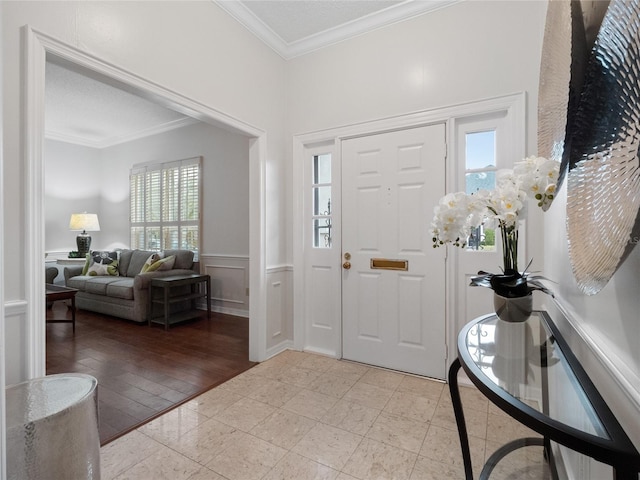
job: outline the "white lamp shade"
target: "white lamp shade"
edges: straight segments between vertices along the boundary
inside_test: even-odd
[[[69,225],[69,229],[73,231],[100,231],[100,227],[98,219],[97,214],[89,213],[75,213],[71,215]]]

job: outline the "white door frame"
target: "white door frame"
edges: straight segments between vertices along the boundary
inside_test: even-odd
[[[334,329],[336,337],[331,340],[332,347],[329,352],[326,345],[318,347],[306,341],[307,320],[305,316],[306,307],[304,303],[305,295],[305,233],[307,215],[304,209],[304,162],[308,160],[305,155],[305,147],[320,144],[333,145],[333,154],[337,156],[338,165],[341,165],[341,141],[348,138],[381,133],[392,130],[412,128],[435,123],[446,123],[446,138],[448,149],[445,171],[446,175],[446,191],[451,192],[455,187],[455,178],[459,173],[454,151],[456,120],[470,116],[507,110],[514,120],[514,135],[513,142],[524,147],[526,138],[526,94],[522,92],[513,94],[430,110],[392,117],[315,132],[293,135],[293,249],[294,269],[293,274],[294,348],[301,350],[320,351],[337,358],[342,358],[342,328]],[[457,339],[456,323],[452,317],[456,310],[456,284],[454,277],[456,271],[457,251],[447,256],[445,279],[445,320],[447,353],[447,367],[455,358],[455,351]],[[341,246],[342,238],[334,238],[335,243]],[[430,219],[424,219],[426,229]],[[333,300],[341,302],[341,298]],[[340,184],[334,188],[341,188]]]
[[[25,278],[27,337],[28,344],[27,377],[33,378],[45,375],[45,324],[40,320],[45,308],[43,254],[45,250],[44,237],[44,167],[43,158],[45,91],[45,68],[47,55],[51,55],[73,67],[87,69],[120,85],[125,85],[138,95],[207,123],[240,133],[250,138],[249,158],[250,166],[249,194],[250,198],[250,279],[249,358],[254,361],[264,360],[266,356],[266,314],[267,310],[265,264],[265,210],[266,132],[260,129],[159,85],[75,48],[28,26],[23,27],[25,89],[23,95],[24,128],[23,139],[23,159],[26,167],[25,182],[25,235],[25,271],[30,272]]]

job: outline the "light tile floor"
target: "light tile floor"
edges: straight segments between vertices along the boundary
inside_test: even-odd
[[[287,351],[259,365],[109,444],[101,449],[102,479],[171,480],[434,480],[464,478],[459,441],[448,388],[441,382],[301,352]],[[475,388],[463,387],[462,392],[476,479],[485,460],[499,447],[511,439],[536,435],[495,408]],[[527,447],[511,454],[495,468],[492,480],[548,478],[548,471],[543,461],[541,447]]]

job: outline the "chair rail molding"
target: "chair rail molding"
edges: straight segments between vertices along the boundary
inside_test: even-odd
[[[23,238],[27,239],[25,249],[25,270],[34,273],[25,280],[28,344],[27,349],[29,378],[45,375],[45,325],[40,319],[40,312],[44,312],[45,299],[43,262],[44,242],[44,168],[42,155],[44,132],[45,68],[47,57],[51,57],[68,66],[78,66],[95,72],[114,84],[123,84],[145,98],[206,123],[235,131],[249,138],[250,188],[250,231],[249,254],[251,258],[249,280],[253,297],[250,307],[249,357],[256,362],[266,358],[267,342],[266,336],[267,296],[265,268],[266,246],[266,168],[267,136],[266,131],[112,64],[35,29],[28,24],[22,28],[24,50],[23,73],[24,83],[22,108],[24,121],[22,139],[25,170],[25,229]]]

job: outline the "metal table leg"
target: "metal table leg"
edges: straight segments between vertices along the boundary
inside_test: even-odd
[[[457,375],[461,367],[461,362],[457,358],[450,367],[448,374],[448,380],[454,413],[458,430],[460,441],[465,471],[465,476],[466,480],[473,480],[473,476],[469,443],[459,389]]]

